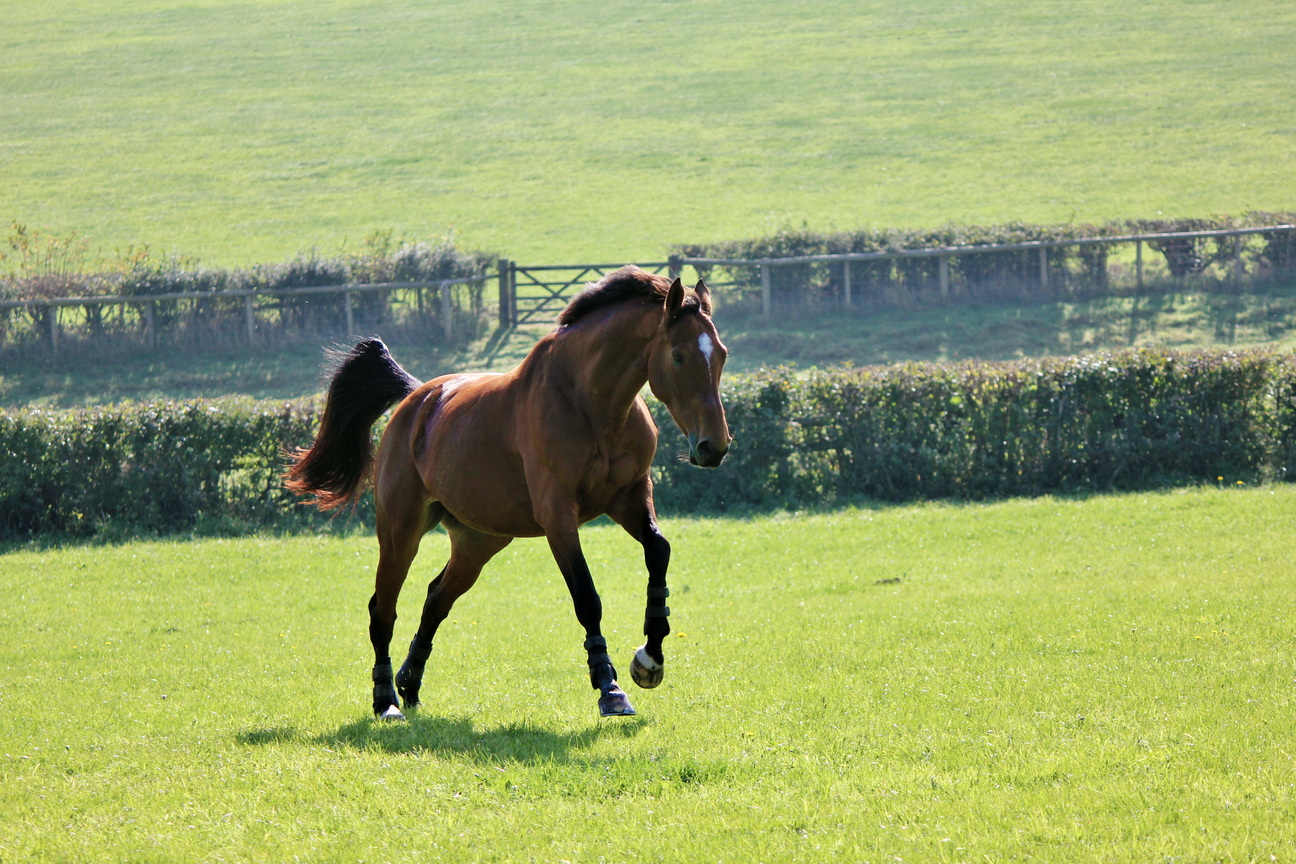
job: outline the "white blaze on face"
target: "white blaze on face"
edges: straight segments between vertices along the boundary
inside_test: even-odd
[[[707,362],[709,368],[711,364],[711,360],[713,352],[713,343],[708,333],[701,333],[698,340],[699,347]]]

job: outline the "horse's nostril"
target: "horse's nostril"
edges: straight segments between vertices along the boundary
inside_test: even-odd
[[[703,462],[708,462],[714,454],[714,449],[710,441],[704,439],[697,444],[696,451],[698,459]]]

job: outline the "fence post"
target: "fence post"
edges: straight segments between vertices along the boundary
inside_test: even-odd
[[[668,272],[671,279],[681,278],[682,272],[681,256],[677,254],[671,254],[668,260]]]
[[[518,323],[518,307],[517,284],[516,284],[518,265],[510,259],[508,271],[509,297],[510,325],[516,327]]]
[[[762,299],[762,309],[764,317],[769,317],[771,313],[770,264],[760,264]]]
[[[843,261],[844,270],[843,287],[843,295],[844,305],[848,307],[852,305],[851,263],[849,259]]]
[[[52,351],[57,356],[59,347],[59,320],[60,306],[51,303],[48,307],[49,311]]]
[[[249,345],[253,344],[255,336],[255,324],[253,299],[250,294],[244,296],[244,307],[246,323],[248,343]]]
[[[441,296],[443,333],[446,340],[450,342],[453,332],[453,320],[452,289],[447,280],[440,285]]]
[[[347,333],[347,339],[353,338],[355,330],[353,320],[353,316],[352,297],[351,292],[344,292]]]
[[[510,327],[511,319],[509,293],[509,260],[501,258],[498,262],[499,313],[499,327]]]
[[[1143,266],[1143,243],[1141,239],[1136,242],[1136,282],[1137,288],[1141,291],[1144,285]]]
[[[155,312],[155,301],[149,301],[144,304],[145,308],[146,324],[146,330],[145,334],[146,348],[150,350],[155,347],[155,330],[154,326]]]
[[[1048,255],[1046,247],[1039,247],[1040,286],[1043,290],[1047,290],[1048,286]]]
[[[1241,288],[1243,275],[1242,258],[1242,239],[1241,235],[1235,235],[1234,242],[1234,275],[1236,287]]]
[[[939,279],[940,293],[943,299],[949,294],[949,256],[943,255],[938,258],[939,268]]]

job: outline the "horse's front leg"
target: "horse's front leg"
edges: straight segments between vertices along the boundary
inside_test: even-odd
[[[575,506],[548,513],[544,526],[550,547],[572,597],[577,618],[586,631],[586,638],[584,643],[592,688],[599,690],[599,708],[601,716],[624,716],[636,713],[626,695],[617,682],[615,669],[607,652],[606,640],[601,633],[601,600],[595,588],[592,577],[580,546]]]
[[[650,478],[645,477],[618,497],[608,514],[643,546],[648,579],[644,629],[645,644],[636,649],[631,661],[632,680],[643,689],[658,687],[664,676],[663,640],[670,633],[669,618],[670,611],[665,601],[669,594],[666,579],[670,558],[671,547],[657,525]]]

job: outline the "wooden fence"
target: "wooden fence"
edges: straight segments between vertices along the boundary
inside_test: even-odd
[[[355,297],[379,292],[414,291],[419,312],[424,310],[424,290],[431,288],[440,303],[439,317],[444,337],[448,340],[453,337],[454,320],[452,288],[457,285],[479,283],[495,278],[494,274],[482,274],[477,276],[433,281],[369,284],[355,284],[260,290],[241,289],[200,292],[178,292],[136,296],[113,295],[0,301],[0,310],[23,309],[44,311],[51,349],[54,354],[59,352],[61,327],[59,310],[70,307],[83,307],[91,320],[102,319],[93,312],[115,305],[124,313],[127,308],[132,309],[145,346],[150,349],[157,347],[157,304],[191,300],[197,309],[199,303],[220,303],[227,307],[233,301],[241,301],[246,345],[257,342],[258,331],[267,324],[270,316],[283,318],[284,300],[294,301],[315,296],[342,295],[347,337],[355,336]]]
[[[1135,247],[1135,287],[1141,290],[1145,284],[1144,261],[1144,244],[1161,244],[1169,251],[1186,242],[1191,251],[1191,241],[1210,238],[1233,238],[1232,277],[1239,285],[1244,276],[1243,257],[1244,238],[1251,235],[1291,233],[1296,230],[1296,224],[1256,228],[1133,235],[1006,244],[801,256],[794,257],[745,259],[672,257],[669,263],[670,272],[678,274],[684,266],[693,266],[700,274],[716,267],[731,268],[758,268],[762,311],[768,317],[772,310],[771,272],[774,268],[811,264],[840,264],[842,268],[841,302],[850,307],[856,300],[852,284],[852,262],[900,261],[907,259],[938,259],[936,286],[941,297],[949,296],[951,289],[951,262],[961,257],[997,253],[1036,253],[1038,257],[1037,286],[1048,291],[1050,283],[1050,251],[1064,247],[1111,246],[1132,243]],[[1287,270],[1296,265],[1296,261],[1289,260],[1282,262]],[[734,281],[726,283],[716,282],[719,286],[741,283]]]
[[[284,325],[310,298],[342,294],[342,307],[324,327],[335,331],[345,318],[346,337],[356,336],[354,299],[381,292],[411,292],[419,321],[438,319],[445,339],[454,337],[454,287],[497,280],[499,288],[498,320],[501,327],[513,327],[555,315],[578,289],[622,264],[526,265],[500,258],[495,272],[454,279],[417,282],[317,286],[285,289],[178,292],[152,295],[112,295],[0,301],[0,312],[24,308],[47,332],[50,349],[58,354],[61,336],[60,310],[81,306],[87,328],[93,335],[106,307],[118,307],[119,330],[151,349],[157,347],[157,319],[159,304],[191,301],[190,317],[219,314],[226,323],[240,303],[242,335],[228,335],[247,346],[256,343],[262,330]],[[1056,268],[1053,252],[1064,247],[1109,247],[1127,243],[1135,245],[1134,288],[1144,288],[1144,245],[1151,244],[1165,255],[1172,273],[1189,273],[1201,260],[1175,263],[1174,255],[1192,257],[1195,242],[1206,239],[1232,238],[1231,279],[1240,284],[1245,275],[1243,252],[1246,238],[1255,235],[1290,235],[1296,224],[1256,228],[1134,235],[1004,244],[748,259],[671,256],[668,261],[638,264],[649,271],[677,276],[688,266],[705,275],[713,288],[759,289],[762,313],[772,315],[774,304],[773,271],[782,268],[831,265],[840,303],[848,307],[865,300],[863,288],[877,290],[879,280],[903,281],[908,289],[948,297],[956,285],[951,275],[961,260],[997,254],[1037,255],[1034,274],[1026,276],[1034,289],[1048,291],[1053,282],[1068,276]],[[1269,264],[1296,273],[1296,242],[1286,242],[1286,260]],[[900,262],[935,259],[937,267],[903,272]],[[868,270],[869,285],[857,285],[852,274],[854,264]],[[433,309],[425,309],[425,290],[432,289]],[[0,345],[5,341],[4,318],[0,318]],[[1013,271],[1021,281],[1021,267]],[[474,317],[484,311],[474,306]],[[717,267],[726,273],[717,279]]]

